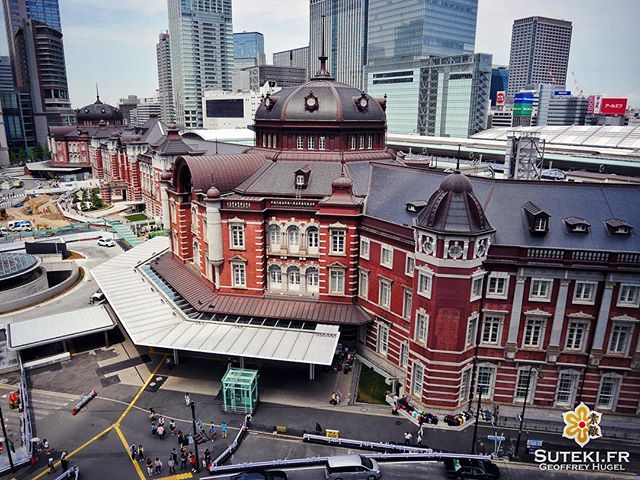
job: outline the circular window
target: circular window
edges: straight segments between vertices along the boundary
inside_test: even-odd
[[[463,252],[462,245],[461,247],[457,241],[455,242],[449,246],[448,251],[449,257],[456,259],[462,257]]]
[[[423,239],[422,244],[423,252],[427,254],[432,254],[434,251],[434,245],[433,238],[426,235]]]
[[[101,110],[101,114],[102,112],[103,114],[107,112],[106,111],[103,107]]]

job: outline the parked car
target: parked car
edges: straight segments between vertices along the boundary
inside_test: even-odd
[[[287,476],[285,472],[281,471],[274,470],[272,471],[267,471],[245,472],[232,476],[230,480],[287,480]]]
[[[117,244],[115,242],[112,238],[104,237],[100,237],[98,240],[97,244],[100,246],[109,247],[113,247]]]
[[[446,458],[443,462],[446,477],[458,480],[468,479],[483,480],[496,480],[500,478],[500,472],[498,467],[489,460],[485,460],[458,458]]]
[[[375,460],[359,455],[345,455],[339,456],[329,457],[325,468],[326,480],[378,480],[381,476],[379,465]]]

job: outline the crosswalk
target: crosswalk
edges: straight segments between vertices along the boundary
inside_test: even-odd
[[[20,193],[18,194],[10,194],[0,195],[0,208],[8,208],[12,207],[16,204],[21,202],[25,200],[27,196],[25,193]]]

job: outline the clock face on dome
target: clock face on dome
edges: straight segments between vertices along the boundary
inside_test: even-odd
[[[358,101],[359,106],[364,109],[365,108],[366,108],[368,104],[368,100],[367,98],[363,96]]]
[[[267,97],[265,100],[265,104],[268,108],[269,107],[272,105],[272,101],[270,97]]]
[[[305,106],[305,110],[312,112],[318,109],[318,98],[313,94],[314,93],[310,91],[308,95],[304,97]]]
[[[315,97],[308,97],[306,100],[306,105],[310,107],[314,107],[317,103],[317,101]]]

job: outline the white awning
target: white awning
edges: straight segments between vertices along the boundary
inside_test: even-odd
[[[104,305],[59,314],[44,316],[33,319],[10,323],[7,326],[8,347],[13,350],[20,350],[70,339],[109,330],[115,327],[115,321],[111,318]]]
[[[92,274],[133,342],[137,345],[197,352],[310,364],[330,365],[339,339],[339,326],[317,324],[315,330],[292,329],[211,321],[202,321],[190,319],[183,314],[178,307],[136,268],[169,248],[169,239],[165,237],[156,237],[106,262],[92,270]]]

